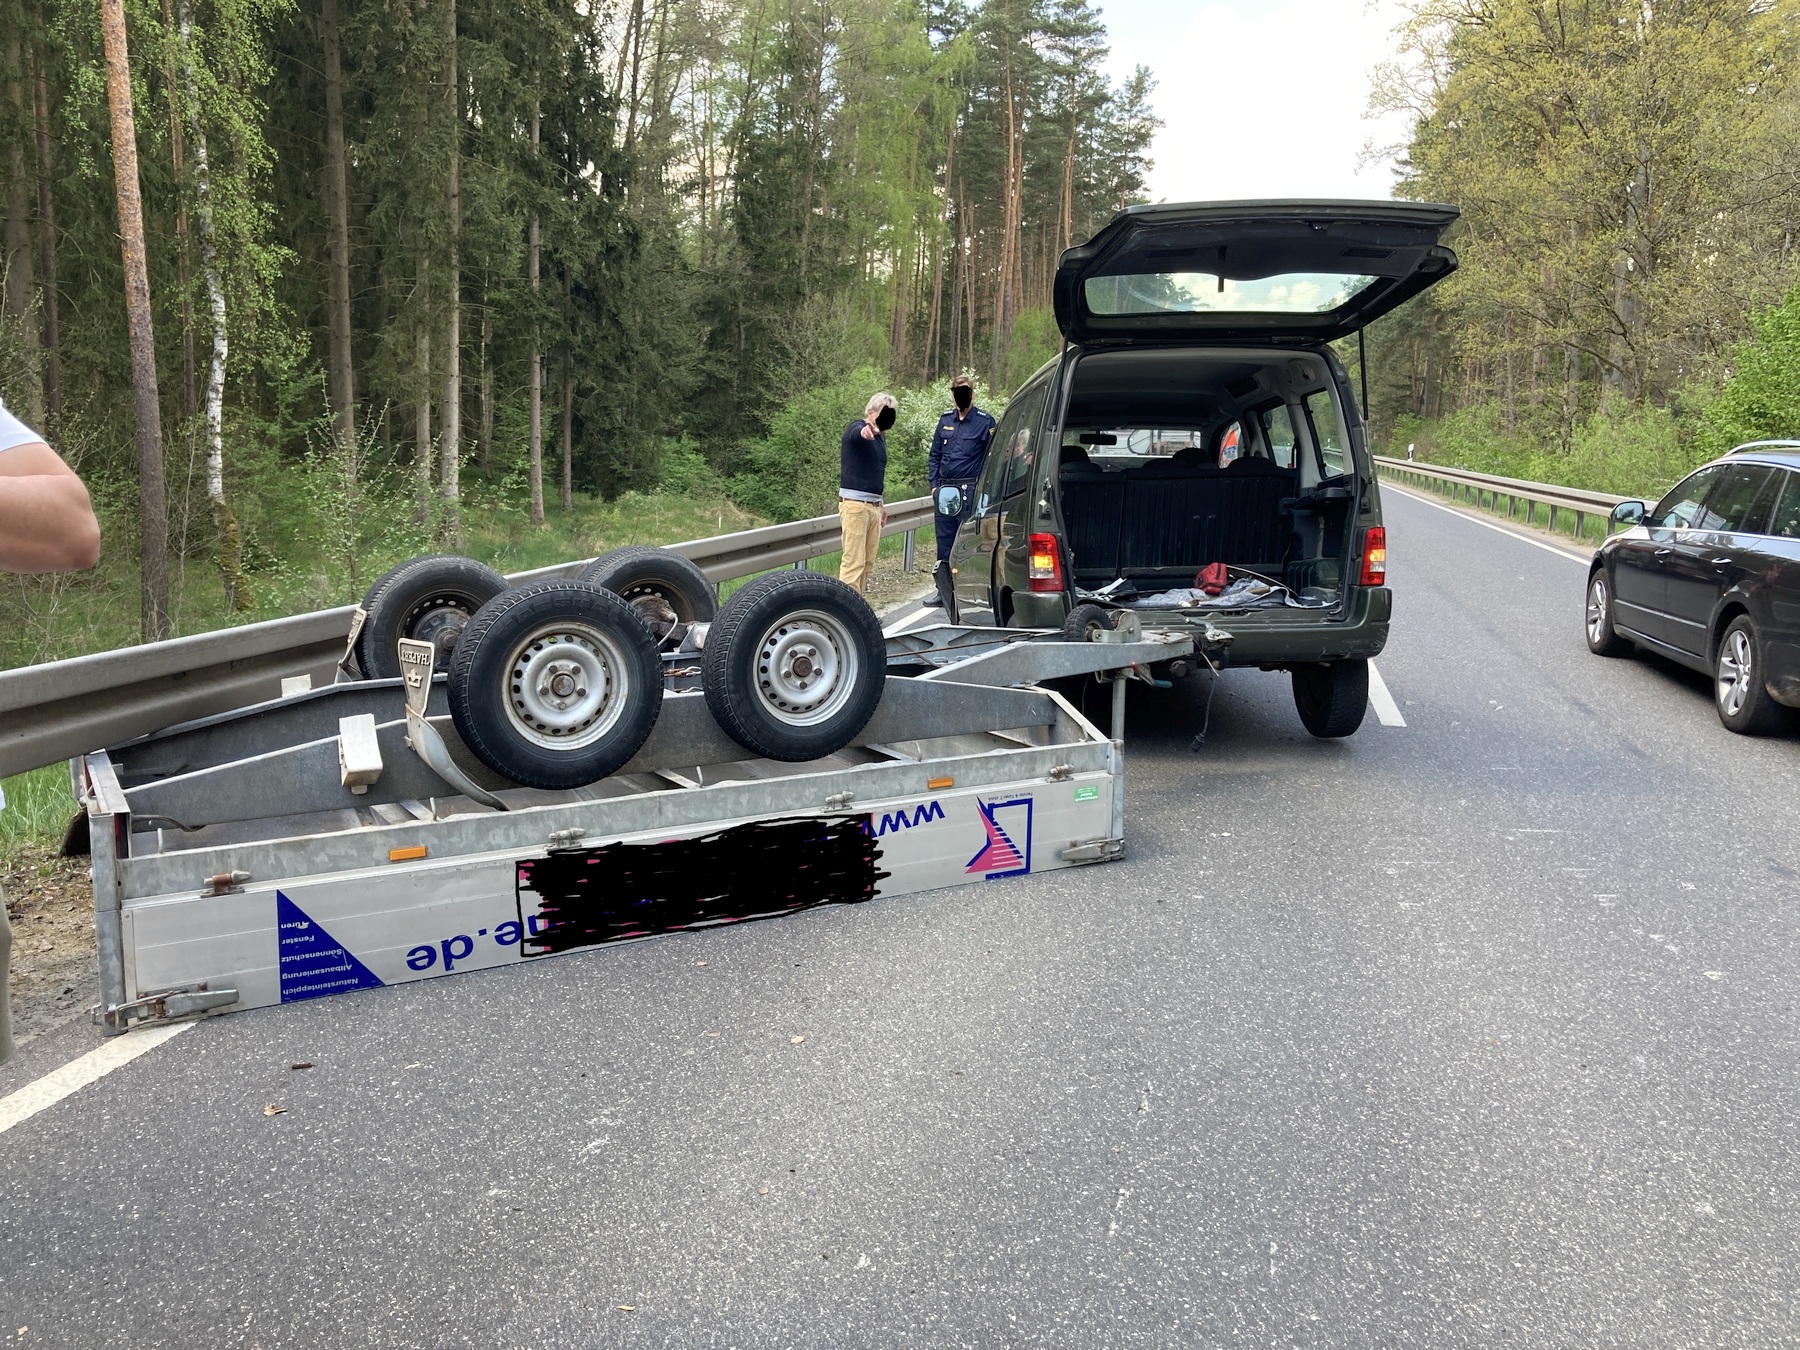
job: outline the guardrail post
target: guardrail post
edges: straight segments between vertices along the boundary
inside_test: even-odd
[[[798,559],[792,565],[792,570],[801,571],[809,570],[809,561],[806,559]]]
[[[913,529],[906,532],[904,536],[903,553],[903,571],[911,573],[914,569],[917,530]]]
[[[1577,511],[1575,514],[1575,537],[1578,541],[1582,539],[1584,534],[1584,513]]]
[[[1555,504],[1551,503],[1548,508],[1548,530],[1553,533],[1556,532],[1557,524],[1556,520],[1557,512],[1557,508]]]

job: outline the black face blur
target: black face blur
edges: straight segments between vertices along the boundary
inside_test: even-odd
[[[895,424],[896,418],[896,410],[891,407],[884,407],[878,412],[875,423],[878,429],[885,432]]]
[[[952,389],[953,399],[958,409],[966,412],[972,406],[973,398],[973,391],[971,387],[965,386],[958,386]]]

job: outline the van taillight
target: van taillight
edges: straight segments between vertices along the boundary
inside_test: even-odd
[[[1386,559],[1386,546],[1385,527],[1378,526],[1367,529],[1363,535],[1362,561],[1359,584],[1367,586],[1381,586],[1385,584]]]
[[[1048,534],[1031,534],[1028,543],[1029,558],[1028,577],[1029,591],[1060,593],[1065,589],[1059,549],[1055,536]]]

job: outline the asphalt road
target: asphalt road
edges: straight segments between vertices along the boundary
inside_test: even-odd
[[[1234,671],[1219,686],[1205,748],[1193,752],[1202,688],[1134,692],[1128,748],[1128,860],[222,1018],[201,1024],[0,1137],[0,1337],[56,1346],[1760,1346],[1800,1343],[1799,738],[1744,741],[1718,727],[1704,682],[1652,658],[1592,658],[1581,641],[1582,564],[1389,490],[1395,626],[1381,669],[1408,724],[1325,744],[1302,733],[1282,676]]]

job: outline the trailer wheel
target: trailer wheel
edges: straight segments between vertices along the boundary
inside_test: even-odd
[[[1116,613],[1094,604],[1083,603],[1075,606],[1066,617],[1062,629],[1063,640],[1071,642],[1083,642],[1098,641],[1100,633],[1112,631],[1116,627],[1117,619]]]
[[[670,550],[645,546],[627,546],[610,552],[594,560],[582,571],[579,579],[613,592],[629,602],[659,644],[676,633],[678,627],[711,622],[717,609],[712,586],[701,569],[689,559]]]
[[[1362,658],[1296,666],[1292,672],[1293,697],[1304,727],[1314,736],[1321,738],[1341,738],[1354,734],[1363,720],[1368,701],[1368,662]]]
[[[655,643],[631,607],[613,593],[580,581],[555,580],[525,584],[483,605],[463,630],[451,663],[447,690],[452,723],[468,748],[493,770],[525,786],[554,790],[580,787],[614,773],[642,747],[661,712],[661,665]]]
[[[436,669],[445,669],[467,623],[479,608],[507,590],[507,580],[494,569],[473,560],[455,555],[429,555],[404,562],[381,576],[371,586],[362,604],[366,617],[355,645],[356,662],[366,678],[393,678],[401,675],[396,642],[403,637],[431,641],[436,648]]]
[[[710,629],[702,664],[704,698],[717,722],[731,738],[760,756],[790,762],[817,759],[841,750],[864,728],[879,703],[887,674],[885,640],[874,612],[857,592],[830,576],[785,570],[753,581],[729,600]]]

